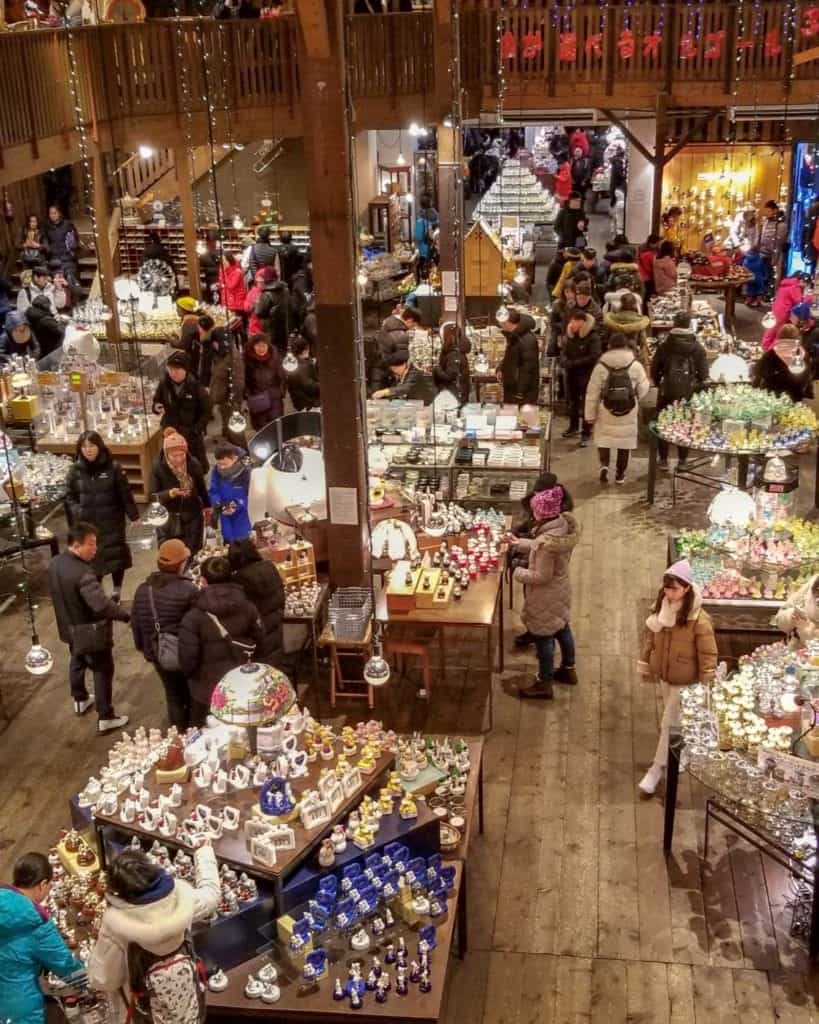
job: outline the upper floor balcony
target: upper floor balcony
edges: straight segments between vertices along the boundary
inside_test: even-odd
[[[347,58],[356,129],[401,127],[413,119],[433,123],[446,113],[451,90],[449,30],[459,32],[465,115],[521,113],[579,108],[652,109],[658,92],[667,93],[670,108],[804,106],[816,103],[818,69],[811,56],[819,56],[819,10],[815,0],[754,0],[704,0],[697,4],[662,2],[553,4],[530,0],[526,8],[484,0],[463,0],[454,26],[438,25],[436,11],[350,16],[347,21]],[[197,18],[87,27],[69,32],[49,29],[0,34],[0,184],[79,158],[81,141],[104,150],[129,150],[146,141],[156,146],[200,145],[208,139],[209,127],[218,143],[301,134],[300,31],[294,13],[273,20],[228,22]]]

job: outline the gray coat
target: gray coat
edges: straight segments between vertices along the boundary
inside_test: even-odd
[[[556,518],[537,525],[535,536],[530,540],[522,539],[516,543],[529,549],[528,568],[518,567],[513,576],[524,585],[524,603],[522,618],[527,630],[538,636],[552,636],[568,624],[571,614],[571,588],[569,576],[569,565],[572,553],[578,542],[582,530],[571,513],[563,513]]]

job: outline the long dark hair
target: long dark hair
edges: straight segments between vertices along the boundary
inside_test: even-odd
[[[694,596],[694,590],[691,584],[671,574],[665,573],[663,579],[663,585],[660,589],[653,608],[653,613],[656,614],[660,613],[664,598],[664,588],[675,583],[682,584],[686,589],[678,611],[676,625],[679,626],[684,626],[687,622],[693,608]]]
[[[229,546],[228,551],[228,558],[231,570],[235,573],[248,565],[262,560],[261,556],[250,538],[232,541]]]
[[[109,450],[100,434],[94,430],[90,430],[82,432],[77,441],[75,453],[75,459],[82,457],[82,446],[87,442],[89,442],[98,448],[98,455],[94,464],[101,464],[110,454]]]

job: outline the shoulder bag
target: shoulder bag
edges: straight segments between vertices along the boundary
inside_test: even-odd
[[[81,655],[89,655],[103,652],[113,646],[113,631],[111,619],[104,619],[87,623],[71,624],[69,628],[71,639],[70,647],[72,654]],[[60,589],[65,606],[68,607],[63,579],[58,576]]]
[[[217,616],[207,611],[206,615],[215,625],[221,638],[226,641],[231,651],[231,655],[235,660],[237,665],[243,664],[251,658],[256,646],[255,643],[248,644],[233,639],[228,632]],[[239,654],[245,654],[247,657],[241,660],[239,658]]]
[[[177,635],[162,630],[156,610],[153,588],[146,583],[152,616],[154,621],[155,636],[154,641],[154,653],[157,664],[164,670],[176,672],[180,671],[179,652],[179,639]]]

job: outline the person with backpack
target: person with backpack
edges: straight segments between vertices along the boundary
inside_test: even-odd
[[[190,692],[190,721],[193,726],[203,726],[209,713],[212,692],[226,673],[244,663],[263,642],[262,628],[256,607],[247,597],[241,584],[232,579],[231,567],[227,558],[216,556],[203,562],[201,573],[203,588],[194,605],[182,619],[179,632],[179,661],[181,669],[187,678]]]
[[[709,377],[709,369],[706,351],[691,328],[691,318],[689,313],[680,310],[674,315],[673,326],[656,350],[651,365],[651,376],[657,388],[657,414],[677,400],[688,399],[705,385]],[[668,470],[669,443],[658,439],[659,467],[663,472]],[[688,455],[688,448],[678,447],[678,471],[684,468]]]
[[[570,315],[566,333],[566,340],[562,358],[566,374],[567,401],[569,412],[569,424],[562,436],[566,438],[576,436],[580,425],[580,418],[584,408],[586,389],[593,369],[602,352],[602,345],[593,316],[576,308]],[[587,447],[591,436],[591,425],[583,419],[582,425],[580,447]]]
[[[643,367],[636,357],[625,335],[613,335],[610,340],[608,351],[599,359],[592,372],[586,392],[585,419],[594,425],[594,441],[599,453],[601,483],[608,483],[611,449],[616,449],[616,461],[615,484],[624,484],[631,450],[636,449],[638,440],[639,403],[648,395],[650,383]]]
[[[191,550],[179,539],[171,539],[163,542],[158,549],[157,570],[138,586],[134,595],[131,611],[131,624],[135,647],[154,668],[164,688],[169,723],[183,733],[190,727],[190,696],[186,679],[179,666],[178,653],[178,635],[182,619],[199,597],[199,589],[186,573],[191,556]]]
[[[88,966],[89,987],[112,995],[109,1000],[116,1024],[123,1021],[156,1024],[202,1024],[206,1019],[204,970],[194,951],[191,935],[192,923],[208,920],[216,911],[221,895],[218,865],[209,839],[203,839],[194,853],[195,884],[169,874],[140,849],[128,847],[108,863],[106,908]]]

